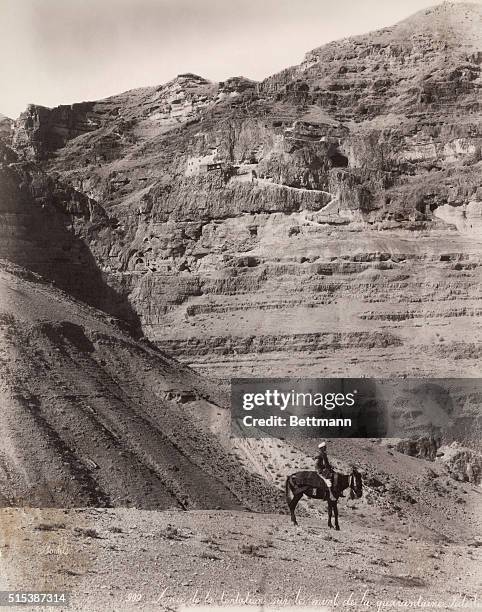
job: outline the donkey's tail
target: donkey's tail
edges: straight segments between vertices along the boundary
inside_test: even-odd
[[[289,505],[292,499],[292,495],[291,480],[290,482],[291,477],[289,475],[286,479],[285,489],[286,493],[286,500],[288,505]]]

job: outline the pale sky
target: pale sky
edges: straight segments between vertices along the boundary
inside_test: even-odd
[[[215,81],[241,75],[258,80],[301,61],[305,52],[332,40],[390,25],[425,7],[437,4],[436,0],[0,0],[0,112],[15,119],[31,103],[53,106],[103,98],[135,87],[161,84],[184,72],[193,72]]]

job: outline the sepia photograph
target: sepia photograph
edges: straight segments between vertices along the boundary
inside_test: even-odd
[[[93,612],[260,612],[482,610],[482,1],[415,0],[0,0],[0,513],[0,609]]]

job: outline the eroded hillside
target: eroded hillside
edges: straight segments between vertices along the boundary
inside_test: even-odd
[[[268,509],[279,506],[279,497],[266,483],[239,464],[229,443],[228,432],[211,432],[210,423],[226,411],[224,396],[214,383],[202,380],[191,370],[180,365],[145,342],[137,342],[121,330],[110,317],[73,299],[33,273],[4,262],[0,270],[1,388],[0,505],[45,507],[116,506],[151,508],[234,508]]]
[[[135,90],[103,100],[48,109],[32,105],[12,124],[2,121],[4,179],[10,185],[12,171],[24,177],[11,197],[47,206],[55,200],[63,218],[44,267],[54,268],[77,248],[80,258],[99,270],[97,287],[77,285],[78,297],[128,320],[166,350],[207,375],[228,378],[234,374],[259,375],[405,375],[476,376],[480,373],[481,153],[481,5],[444,3],[384,30],[332,43],[308,53],[302,63],[258,83],[239,77],[215,84],[193,74],[184,74],[162,86]],[[4,213],[3,229],[19,246],[22,233],[33,235],[13,203]],[[12,248],[20,265],[38,265],[38,248]],[[37,230],[46,237],[51,229],[35,214]],[[1,245],[4,257],[12,257],[11,240]],[[65,229],[73,235],[73,246],[64,244]]]

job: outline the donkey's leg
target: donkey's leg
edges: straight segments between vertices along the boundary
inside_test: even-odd
[[[332,528],[332,503],[329,499],[328,501],[328,527],[331,528]]]
[[[303,494],[304,493],[296,493],[293,498],[289,504],[289,507],[291,515],[291,519],[294,525],[298,525],[297,520],[295,514],[295,510],[297,505]]]
[[[335,522],[335,530],[340,530],[339,524],[338,521],[338,510],[337,501],[333,503],[333,507]]]

